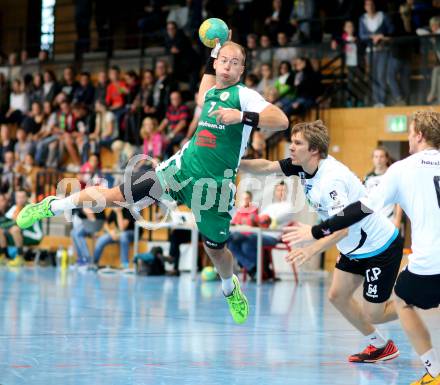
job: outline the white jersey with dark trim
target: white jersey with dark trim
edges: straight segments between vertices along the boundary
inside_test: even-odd
[[[359,179],[344,165],[329,155],[327,158],[320,161],[317,171],[314,175],[309,175],[300,167],[292,165],[291,160],[287,159],[280,161],[281,168],[286,176],[296,175],[300,177],[308,204],[315,210],[322,220],[326,219],[339,212],[349,204],[357,201],[366,195],[366,189]],[[376,213],[349,227],[349,234],[337,244],[338,250],[343,254],[353,258],[365,258],[377,255],[386,248],[397,235],[397,229],[383,214]]]
[[[411,252],[408,267],[411,273],[422,275],[429,275],[440,274],[440,150],[426,150],[415,154],[390,166],[378,187],[365,198],[360,201],[375,211],[379,211],[385,206],[391,204],[400,204],[402,208],[410,219],[411,223],[412,239]]]

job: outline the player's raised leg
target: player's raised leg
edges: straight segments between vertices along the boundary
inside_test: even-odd
[[[101,209],[118,205],[122,203],[133,204],[149,197],[149,202],[158,201],[163,192],[161,185],[154,171],[150,171],[142,174],[140,173],[134,174],[120,185],[112,188],[107,188],[99,186],[89,187],[67,197],[60,199],[55,196],[49,196],[39,203],[27,205],[22,209],[17,218],[17,225],[23,229],[30,227],[36,222],[42,219],[51,217],[62,214],[63,212],[70,211],[75,208],[90,207]]]

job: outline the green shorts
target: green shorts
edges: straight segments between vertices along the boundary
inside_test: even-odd
[[[234,203],[235,185],[231,179],[224,179],[221,183],[211,178],[196,178],[185,174],[184,170],[178,168],[176,164],[176,158],[173,157],[168,160],[160,164],[156,169],[156,173],[165,193],[162,199],[170,199],[184,204],[191,209],[194,215],[199,232],[207,239],[217,243],[223,243],[227,241],[229,237],[229,231],[231,219],[231,212]]]
[[[40,244],[41,240],[40,238],[39,240],[25,236],[23,236],[23,246],[34,246]],[[12,236],[9,232],[6,232],[5,234],[8,246],[15,246],[15,244],[14,240]]]

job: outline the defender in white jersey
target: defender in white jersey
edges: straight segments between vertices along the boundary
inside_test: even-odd
[[[426,368],[426,374],[418,381],[413,382],[412,385],[440,385],[440,362],[437,352],[433,349],[428,329],[414,307],[424,309],[437,308],[440,304],[440,112],[420,111],[414,114],[409,131],[409,145],[411,156],[392,165],[387,171],[378,187],[366,197],[348,206],[341,212],[307,231],[303,227],[297,237],[302,240],[318,239],[355,223],[360,223],[389,204],[399,204],[411,220],[412,230],[412,249],[407,267],[399,274],[395,288],[397,311],[403,328]]]
[[[392,164],[392,160],[389,152],[387,148],[383,146],[377,146],[373,151],[372,157],[373,169],[365,176],[364,180],[364,184],[368,193],[379,184],[388,168]],[[392,221],[397,228],[401,228],[402,216],[402,210],[400,206],[391,204],[386,206],[382,211],[383,214]]]
[[[368,346],[363,352],[349,356],[349,362],[374,362],[388,360],[398,356],[399,351],[391,340],[386,341],[373,324],[386,322],[397,318],[393,302],[389,301],[402,258],[402,241],[395,226],[382,214],[374,214],[362,222],[307,247],[293,250],[305,260],[320,253],[335,244],[340,252],[329,293],[329,299],[352,325],[367,337]],[[316,210],[322,221],[365,195],[366,190],[360,181],[348,168],[328,154],[329,137],[327,129],[321,121],[316,122],[296,124],[292,129],[291,158],[273,162],[263,159],[242,161],[240,169],[260,174],[282,173],[287,176],[295,175],[300,177],[308,204]],[[364,303],[362,307],[353,297],[354,292],[363,283]]]

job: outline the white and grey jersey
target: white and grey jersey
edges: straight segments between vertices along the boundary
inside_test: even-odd
[[[299,166],[293,165],[290,158],[279,161],[280,167],[286,176],[296,175],[300,177],[303,188],[308,204],[315,210],[322,220],[340,212],[343,208],[365,196],[366,189],[359,179],[343,164],[329,155],[327,158],[320,161],[317,171],[312,175],[308,174]],[[338,251],[351,258],[364,258],[376,256],[385,250],[398,235],[397,229],[383,214],[375,213],[349,227],[348,235],[337,244]]]

